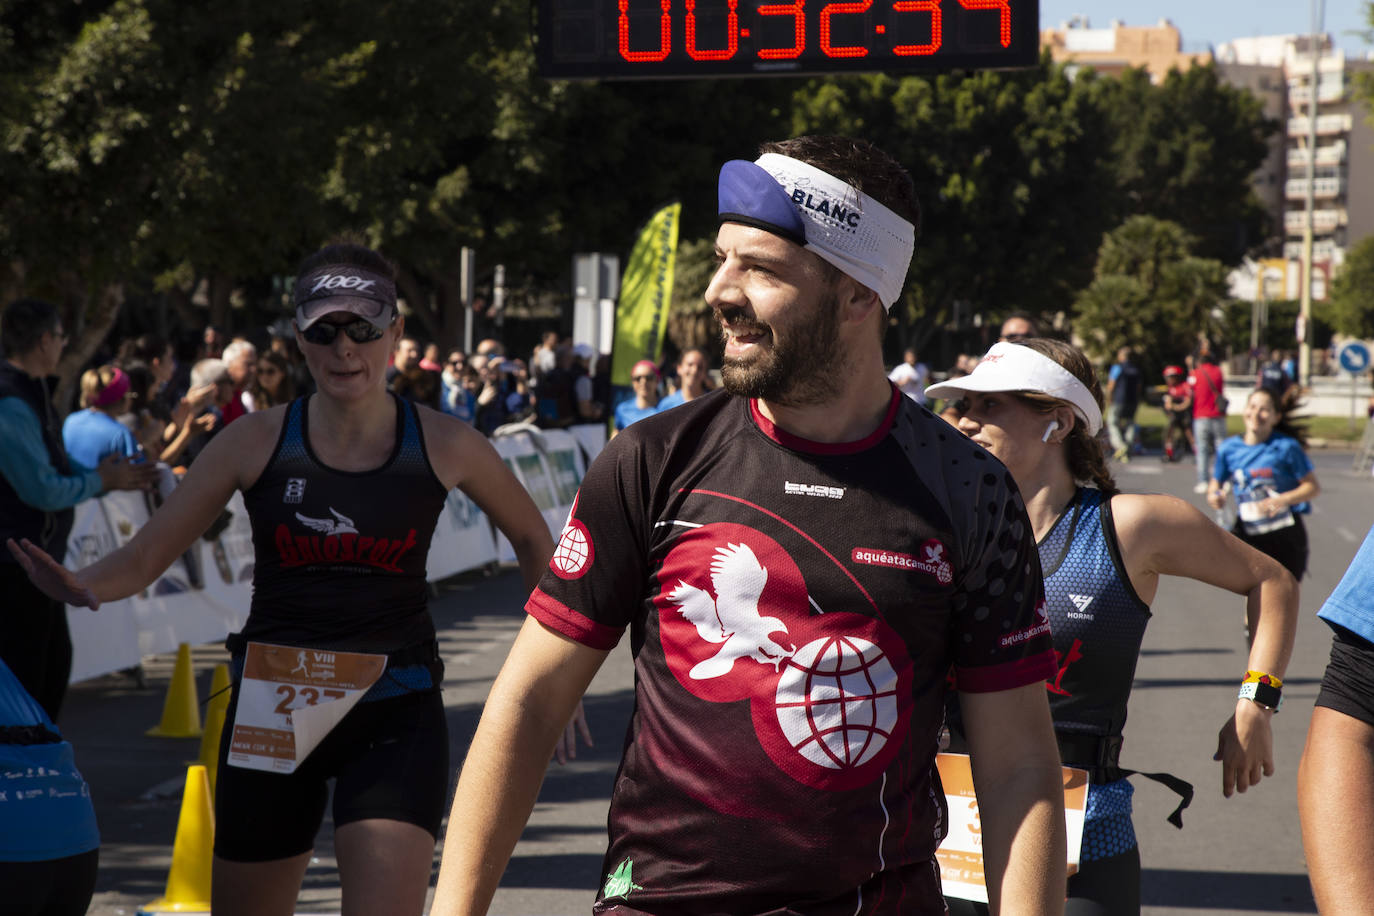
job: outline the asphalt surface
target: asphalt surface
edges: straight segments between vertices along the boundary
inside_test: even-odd
[[[1180,831],[1164,821],[1176,799],[1165,787],[1136,777],[1135,819],[1144,865],[1145,914],[1283,914],[1316,912],[1305,872],[1295,804],[1296,770],[1312,705],[1330,646],[1329,631],[1313,616],[1355,553],[1373,517],[1374,479],[1351,471],[1351,453],[1317,451],[1313,455],[1324,490],[1309,521],[1313,560],[1302,593],[1302,621],[1285,688],[1285,707],[1275,722],[1277,773],[1242,796],[1221,797],[1219,764],[1212,762],[1218,730],[1231,713],[1245,663],[1242,599],[1192,582],[1171,580],[1161,586],[1138,668],[1122,764],[1145,771],[1168,770],[1194,783],[1198,792]],[[73,685],[60,725],[76,749],[77,761],[92,788],[103,840],[98,888],[89,912],[98,916],[129,916],[165,892],[187,764],[198,756],[198,740],[149,738],[143,732],[158,723],[175,659],[170,655],[145,659],[143,687],[123,673]],[[499,916],[587,913],[600,881],[607,803],[630,710],[633,676],[628,650],[623,644],[603,667],[585,701],[597,744],[566,766],[551,766],[537,806],[490,910]],[[454,762],[461,760],[493,678],[522,620],[519,576],[506,569],[457,577],[439,584],[432,604],[447,665],[444,693]],[[1126,491],[1173,493],[1209,511],[1191,489],[1195,474],[1191,464],[1164,465],[1150,456],[1115,467]],[[299,913],[337,913],[341,904],[328,818],[298,904]],[[207,698],[212,667],[227,657],[218,646],[202,646],[193,651],[200,700]]]

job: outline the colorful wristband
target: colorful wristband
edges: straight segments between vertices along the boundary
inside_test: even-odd
[[[1243,679],[1243,683],[1257,683],[1268,684],[1281,689],[1283,686],[1283,681],[1276,676],[1270,675],[1263,672],[1248,669]]]
[[[1248,681],[1241,685],[1237,698],[1250,700],[1261,706],[1277,712],[1281,708],[1282,697],[1281,689],[1272,685],[1256,681]]]

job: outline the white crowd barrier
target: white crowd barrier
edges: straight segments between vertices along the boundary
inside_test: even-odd
[[[229,521],[214,539],[200,538],[146,590],[128,598],[103,604],[97,612],[68,607],[73,646],[72,682],[136,666],[147,655],[173,651],[180,643],[201,644],[221,640],[244,624],[250,607],[254,558],[250,526],[241,495],[236,492],[227,505]],[[555,538],[561,530],[588,465],[605,443],[605,427],[595,426],[558,430],[512,427],[499,430],[492,444],[533,499]],[[515,559],[511,546],[470,499],[457,489],[450,492],[435,530],[427,563],[428,580],[435,581],[497,561],[509,562]],[[115,492],[79,505],[65,560],[71,569],[92,564],[129,541],[149,517],[152,503],[143,493]]]

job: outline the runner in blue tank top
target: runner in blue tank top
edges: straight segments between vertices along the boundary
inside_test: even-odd
[[[312,397],[242,417],[214,439],[167,501],[126,547],[73,574],[32,544],[8,544],[38,586],[54,598],[91,609],[142,590],[204,532],[236,489],[245,493],[256,553],[253,603],[243,632],[229,639],[237,673],[229,720],[253,703],[243,689],[245,643],[278,645],[304,665],[308,648],[331,659],[353,652],[387,656],[383,676],[290,773],[225,764],[233,727],[226,727],[220,752],[212,905],[216,915],[292,914],[332,782],[335,841],[345,912],[411,916],[422,913],[448,786],[448,740],[439,688],[443,672],[426,603],[425,561],[434,527],[448,490],[459,487],[498,525],[513,545],[528,587],[532,588],[552,554],[552,537],[535,505],[484,436],[454,417],[393,398],[384,384],[388,357],[405,328],[396,306],[394,268],[383,256],[358,244],[328,245],[299,265],[295,292],[297,341],[318,389]]]
[[[1134,669],[1161,575],[1185,576],[1246,596],[1248,622],[1254,635],[1236,711],[1220,730],[1216,759],[1222,763],[1223,795],[1246,790],[1274,772],[1271,721],[1296,629],[1298,584],[1278,563],[1221,529],[1187,503],[1171,496],[1120,494],[1107,468],[1100,440],[1102,393],[1089,360],[1073,345],[1037,338],[994,345],[971,375],[927,388],[932,397],[966,397],[970,406],[958,428],[1006,464],[1023,495],[1039,547],[1047,608],[1060,670],[1047,685],[1063,762],[1089,771],[1090,781],[1079,873],[1069,879],[1066,914],[1076,916],[1140,913],[1140,861],[1131,819],[1131,787],[1118,761]],[[974,912],[968,901],[950,901],[952,914]]]

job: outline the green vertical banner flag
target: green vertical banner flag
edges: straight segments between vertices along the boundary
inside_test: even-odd
[[[673,287],[681,202],[675,202],[658,211],[643,228],[630,254],[622,279],[615,319],[611,379],[612,385],[631,385],[631,370],[635,363],[644,359],[659,362]]]

